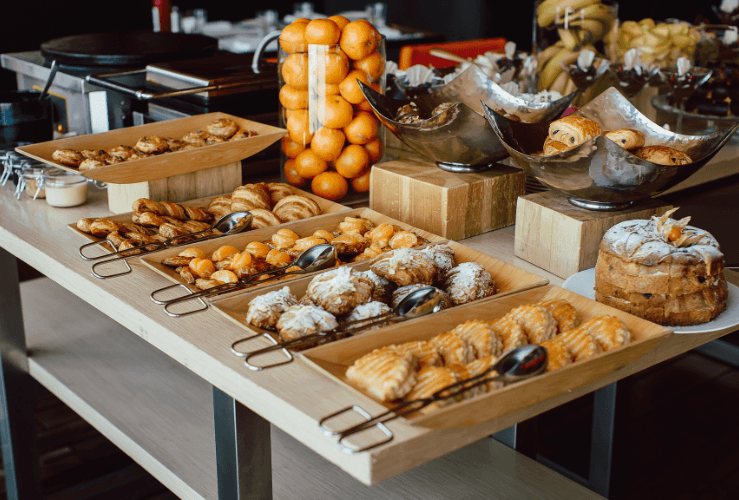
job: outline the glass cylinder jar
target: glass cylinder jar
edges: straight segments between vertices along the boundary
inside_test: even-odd
[[[289,135],[282,140],[283,179],[294,186],[312,190],[315,194],[331,200],[339,200],[349,192],[368,192],[371,167],[382,159],[384,149],[380,125],[359,86],[358,80],[377,92],[385,93],[385,40],[368,21],[356,21],[343,26],[340,44],[304,44],[294,33],[306,29],[296,24],[299,20],[284,29],[280,38],[279,60],[280,110],[281,125],[288,130]]]
[[[46,192],[46,200],[49,205],[56,207],[72,207],[80,205],[87,201],[87,189],[88,179],[80,175],[62,170],[56,169],[51,169],[43,176],[43,181]]]
[[[21,176],[22,180],[18,187],[19,190],[24,190],[29,198],[36,199],[41,199],[45,198],[44,175],[49,169],[49,167],[39,164],[34,165],[26,165],[21,168]]]

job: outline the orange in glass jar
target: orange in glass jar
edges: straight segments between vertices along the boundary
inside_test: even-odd
[[[290,184],[297,187],[303,187],[307,185],[309,181],[309,179],[304,178],[299,175],[294,168],[295,160],[291,158],[286,161],[283,170],[286,181]]]
[[[359,176],[369,165],[369,153],[360,145],[353,144],[346,147],[335,161],[334,164],[337,172],[344,177],[349,179]]]
[[[369,76],[370,81],[374,82],[384,74],[385,66],[385,60],[382,54],[378,51],[374,51],[368,56],[353,63],[353,68],[364,72]]]
[[[379,137],[377,137],[370,141],[363,146],[368,153],[370,160],[370,164],[374,164],[379,161],[382,157],[383,153],[383,146],[382,142]]]
[[[370,189],[370,180],[371,168],[372,167],[368,168],[358,176],[350,180],[349,182],[353,191],[360,193],[368,192]]]
[[[290,139],[298,144],[305,146],[311,142],[313,135],[310,130],[310,119],[308,110],[302,109],[292,111],[287,119],[286,130],[287,128]]]
[[[335,22],[342,31],[343,31],[344,27],[350,23],[349,19],[343,16],[339,15],[335,15],[327,18]]]
[[[289,110],[302,109],[307,109],[309,102],[308,89],[301,90],[286,84],[282,86],[279,92],[279,100],[283,107]]]
[[[345,135],[343,131],[339,129],[335,129],[323,127],[315,133],[311,144],[311,148],[318,156],[327,161],[333,161],[337,159],[341,153],[345,142]]]
[[[352,120],[343,130],[347,140],[353,144],[365,144],[369,142],[377,136],[379,127],[379,122],[374,115],[366,111],[358,111]]]
[[[338,43],[341,35],[341,29],[332,19],[314,19],[307,24],[305,32],[305,39],[308,44],[330,45],[334,45]]]
[[[320,157],[311,149],[306,149],[296,157],[294,167],[297,174],[306,179],[311,179],[324,172],[328,169],[328,162]]]
[[[357,82],[360,81],[368,86],[370,83],[366,72],[358,70],[352,70],[339,85],[341,94],[347,101],[353,104],[357,104],[365,100],[364,94],[361,91]]]
[[[287,26],[283,29],[279,38],[280,45],[284,51],[288,53],[307,52],[307,43],[305,37],[306,28],[308,23],[307,19],[302,23],[300,19]]]
[[[353,115],[353,109],[351,104],[340,95],[330,95],[316,100],[316,113],[319,121],[325,126],[331,128],[343,128],[351,122]]]
[[[334,201],[341,199],[348,193],[348,183],[346,179],[336,172],[331,171],[327,171],[316,176],[311,182],[311,188],[314,193],[324,198]]]
[[[377,49],[381,37],[379,33],[372,24],[365,20],[357,20],[346,25],[341,32],[340,43],[341,49],[346,53],[348,57],[354,60],[360,60],[368,56]]]
[[[291,140],[289,136],[282,138],[282,150],[285,155],[289,158],[295,158],[301,151],[305,150],[305,146],[301,144],[295,142]]]
[[[308,67],[309,61],[308,54],[304,53],[295,53],[288,56],[282,64],[282,75],[286,84],[300,90],[308,90]]]
[[[349,72],[350,68],[349,58],[339,49],[337,48],[331,50],[326,54],[324,59],[325,63],[325,84],[340,84]]]

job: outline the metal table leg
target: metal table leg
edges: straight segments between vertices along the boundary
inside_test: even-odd
[[[218,500],[241,500],[248,499],[263,500],[272,499],[271,446],[270,423],[217,388],[213,386],[213,405],[214,409],[218,491]]]
[[[538,421],[536,416],[535,418],[528,419],[496,433],[491,437],[530,458],[536,459],[538,439]]]
[[[2,457],[8,498],[11,500],[42,499],[42,492],[39,469],[38,451],[33,409],[33,380],[28,373],[28,361],[21,305],[19,281],[16,258],[0,247],[0,340],[0,441],[2,445]]]

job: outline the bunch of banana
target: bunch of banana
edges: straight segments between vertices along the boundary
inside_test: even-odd
[[[645,63],[652,63],[662,66],[674,65],[679,57],[686,57],[693,60],[696,46],[701,37],[698,29],[690,26],[687,22],[675,23],[656,23],[649,17],[638,22],[632,21],[625,21],[619,30],[616,43],[619,60],[631,48],[639,48],[641,61]]]
[[[537,23],[541,28],[558,30],[559,40],[537,55],[540,74],[538,86],[539,91],[545,90],[556,91],[566,96],[577,88],[563,67],[575,62],[581,50],[586,48],[595,51],[594,44],[600,41],[611,31],[616,20],[616,10],[611,6],[603,3],[599,0],[545,0],[538,5],[536,12]]]

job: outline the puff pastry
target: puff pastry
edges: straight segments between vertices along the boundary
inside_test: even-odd
[[[134,147],[137,150],[146,154],[157,154],[166,152],[169,148],[167,140],[158,136],[147,136],[139,139]]]
[[[393,294],[397,286],[392,282],[378,275],[369,269],[368,271],[359,272],[359,274],[371,281],[373,285],[372,301],[377,301],[385,303],[391,303]]]
[[[548,137],[572,147],[579,145],[594,137],[603,133],[603,131],[597,123],[587,118],[579,116],[570,115],[550,123]]]
[[[274,330],[281,315],[289,308],[298,304],[297,298],[291,292],[287,286],[279,290],[273,291],[256,297],[249,302],[246,318],[247,323],[263,329]]]
[[[232,120],[226,118],[222,118],[212,122],[206,126],[207,132],[212,135],[223,139],[227,139],[233,136],[238,130],[238,125]]]
[[[474,348],[465,340],[451,332],[447,332],[436,336],[429,341],[437,347],[445,364],[466,364],[475,359],[474,352]]]
[[[641,148],[645,145],[645,136],[641,131],[630,129],[618,129],[604,133],[605,137],[627,150],[631,150]]]
[[[406,248],[402,248],[385,253],[376,259],[371,265],[371,270],[377,274],[395,283],[400,286],[404,286],[412,284],[432,284],[437,271],[435,264],[420,251]]]
[[[489,322],[489,324],[495,333],[501,338],[503,343],[502,354],[517,348],[529,344],[528,339],[523,329],[519,323],[509,317],[505,316]]]
[[[553,338],[557,332],[557,323],[553,316],[543,307],[532,304],[525,304],[510,311],[506,316],[510,319],[519,323],[523,329],[530,343],[540,343]]]
[[[489,272],[479,264],[472,262],[466,262],[457,266],[448,272],[442,289],[446,291],[455,305],[463,304],[490,296],[495,293],[495,284]]]
[[[436,392],[445,388],[459,381],[459,375],[450,369],[445,367],[427,366],[418,371],[416,383],[407,395],[405,399],[410,400],[420,399],[429,397]],[[451,398],[432,403],[421,410],[422,413],[427,413],[452,403]]]
[[[638,157],[656,164],[672,166],[677,165],[682,165],[692,163],[692,159],[686,154],[680,151],[664,146],[649,146],[638,149],[633,153]]]
[[[282,183],[267,183],[267,187],[269,192],[270,198],[273,205],[277,204],[280,200],[286,197],[295,194],[293,190],[288,184]]]
[[[332,314],[337,315],[343,315],[360,305],[368,302],[372,299],[373,284],[369,279],[349,267],[343,266],[318,275],[312,279],[306,290],[306,294],[313,302]]]
[[[248,211],[253,217],[251,225],[251,229],[256,229],[274,226],[282,223],[281,219],[270,210],[259,208],[254,208]]]
[[[78,151],[73,150],[69,149],[63,150],[57,150],[52,153],[52,159],[57,162],[67,166],[78,167],[84,158]]]
[[[563,299],[550,299],[552,300],[542,301],[536,304],[547,310],[554,318],[557,323],[557,333],[562,333],[577,327],[580,323],[580,319],[574,307],[567,301]]]
[[[416,383],[415,361],[413,353],[407,352],[400,352],[389,349],[379,349],[356,360],[352,366],[348,368],[345,374],[348,380],[355,385],[365,390],[371,395],[381,401],[389,401],[402,398],[409,393]]]
[[[561,153],[570,149],[575,146],[569,146],[566,144],[557,140],[552,140],[551,138],[547,137],[544,144],[543,151],[543,155],[548,156],[555,155]]]
[[[557,337],[539,344],[547,350],[548,356],[548,363],[546,369],[547,372],[560,369],[572,362],[571,356],[565,344],[561,338]]]
[[[249,211],[255,208],[259,208],[271,210],[271,202],[268,191],[259,185],[251,184],[238,187],[234,190],[231,196],[231,212],[242,211]]]
[[[471,320],[457,326],[450,332],[468,342],[474,349],[474,354],[475,358],[481,358],[492,355],[499,356],[503,349],[503,341],[488,323],[480,320]]]
[[[276,328],[282,339],[287,341],[302,337],[311,334],[319,332],[332,330],[338,327],[338,323],[336,319],[333,315],[317,306],[307,305],[294,305],[285,310],[281,315],[276,324]]]

